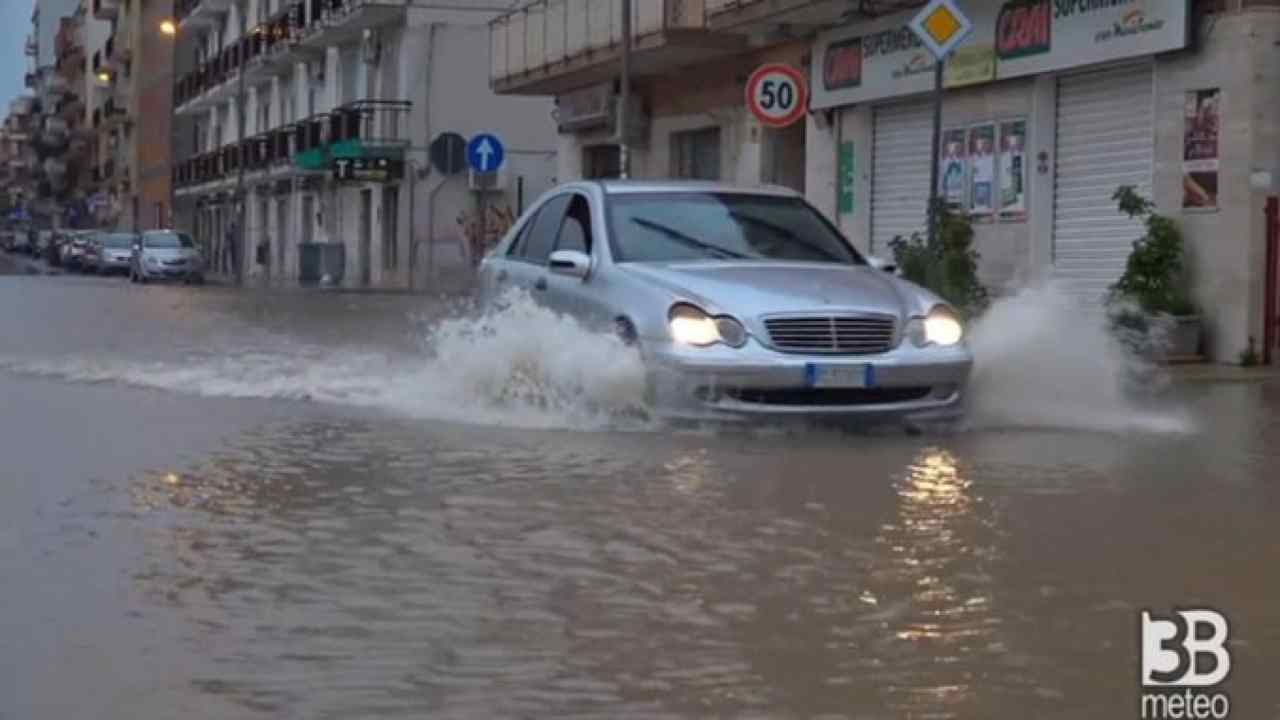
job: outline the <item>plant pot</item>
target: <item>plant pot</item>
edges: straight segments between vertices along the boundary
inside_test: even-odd
[[[1167,355],[1174,358],[1195,356],[1199,355],[1201,343],[1202,329],[1201,317],[1197,316],[1174,316],[1169,329]]]

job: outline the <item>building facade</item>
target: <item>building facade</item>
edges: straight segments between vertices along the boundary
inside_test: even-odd
[[[890,258],[892,240],[924,232],[931,170],[937,163],[940,195],[973,220],[982,280],[998,295],[1052,278],[1088,302],[1098,302],[1120,275],[1141,225],[1120,213],[1112,196],[1120,185],[1131,185],[1178,221],[1187,239],[1195,296],[1205,324],[1207,356],[1233,362],[1252,339],[1263,342],[1266,308],[1280,303],[1267,271],[1265,202],[1276,193],[1280,166],[1280,14],[1256,0],[1212,2],[1161,0],[1064,3],[1045,0],[977,0],[960,4],[974,22],[974,32],[945,65],[940,157],[931,158],[933,58],[906,26],[922,2],[863,4],[794,0],[656,0],[632,3],[633,106],[632,176],[707,178],[748,184],[777,183],[800,190],[863,251]],[[533,1],[491,22],[491,85],[500,92],[557,96],[560,131],[559,176],[564,179],[617,175],[617,105],[621,0]],[[810,102],[806,120],[781,131],[763,127],[745,108],[746,77],[763,62],[786,62],[810,77]]]
[[[495,14],[488,3],[417,4],[398,0],[247,0],[189,0],[179,3],[174,104],[177,158],[174,168],[176,225],[193,233],[208,252],[214,271],[254,284],[330,284],[347,287],[424,287],[458,274],[473,259],[480,195],[483,191],[490,239],[501,233],[520,207],[552,184],[555,172],[555,133],[550,100],[498,97],[485,83],[487,23]],[[504,139],[508,163],[479,190],[477,178],[431,161],[430,142],[449,132],[466,138],[488,131]]]
[[[1265,303],[1276,303],[1275,288],[1266,288],[1266,197],[1277,192],[1273,177],[1279,165],[1280,17],[1270,8],[1237,4],[1230,8],[1175,0],[1122,1],[1064,6],[1045,1],[965,3],[975,32],[945,66],[940,157],[931,158],[933,60],[906,26],[913,11],[836,27],[819,35],[812,51],[812,117],[808,169],[811,201],[830,215],[862,250],[888,256],[892,238],[923,232],[931,163],[938,163],[939,193],[973,220],[982,278],[998,294],[1051,278],[1089,303],[1100,302],[1123,272],[1134,240],[1143,234],[1141,223],[1120,213],[1113,195],[1120,185],[1131,185],[1179,223],[1186,239],[1196,299],[1205,322],[1207,355],[1232,362],[1251,340],[1262,342]]]

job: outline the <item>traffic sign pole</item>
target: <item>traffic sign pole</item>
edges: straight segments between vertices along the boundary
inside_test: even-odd
[[[938,190],[939,178],[940,133],[942,120],[944,63],[942,58],[936,58],[935,62],[931,151],[930,160],[930,187],[928,195],[927,224],[928,239],[931,247],[936,247],[939,229],[939,211],[940,198]]]

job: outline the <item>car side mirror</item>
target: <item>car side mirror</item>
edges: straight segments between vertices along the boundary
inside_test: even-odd
[[[574,250],[558,250],[551,253],[548,263],[550,270],[558,274],[584,279],[590,270],[591,259],[587,254]]]
[[[870,266],[878,270],[890,273],[897,273],[897,266],[892,262],[869,254],[866,258]]]

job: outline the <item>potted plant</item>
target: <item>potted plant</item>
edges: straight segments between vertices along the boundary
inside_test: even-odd
[[[1145,346],[1161,345],[1169,357],[1188,357],[1198,355],[1201,341],[1201,321],[1190,295],[1182,234],[1173,220],[1156,212],[1154,203],[1139,194],[1133,186],[1119,186],[1113,196],[1120,211],[1132,218],[1141,218],[1144,226],[1143,236],[1134,241],[1123,275],[1112,287],[1109,301],[1116,326],[1142,334]],[[1152,337],[1157,328],[1162,331],[1162,337]]]
[[[973,318],[988,305],[988,292],[978,279],[977,270],[980,254],[973,248],[974,232],[968,217],[957,213],[941,199],[935,199],[933,209],[937,215],[938,229],[937,238],[931,242],[917,231],[908,240],[899,235],[889,242],[900,276],[932,291],[968,318]]]

